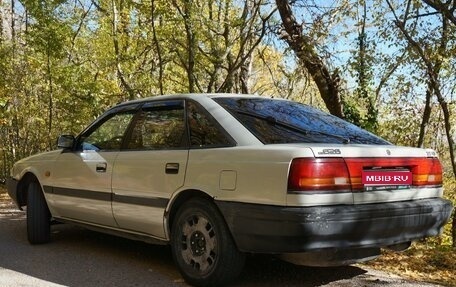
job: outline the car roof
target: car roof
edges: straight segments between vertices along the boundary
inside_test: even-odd
[[[235,97],[237,98],[241,97],[246,98],[272,98],[270,97],[263,96],[248,94],[224,93],[184,93],[180,94],[174,94],[160,95],[154,96],[133,100],[122,102],[118,104],[113,107],[120,107],[125,105],[138,104],[146,102],[166,100],[188,99],[197,100],[203,97],[210,98],[231,97],[231,98]]]

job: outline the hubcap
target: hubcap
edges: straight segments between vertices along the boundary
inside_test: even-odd
[[[182,251],[182,256],[186,264],[187,264],[200,273],[204,273],[208,272],[215,262],[217,255],[216,251],[217,241],[215,231],[212,224],[204,217],[195,215],[188,218],[184,223],[182,227],[182,239],[181,243]]]
[[[206,241],[204,236],[202,232],[196,231],[191,235],[190,240],[191,250],[194,256],[199,256],[203,255],[206,249]]]

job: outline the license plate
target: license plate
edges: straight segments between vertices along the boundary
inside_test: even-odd
[[[362,171],[362,182],[366,190],[397,189],[401,189],[409,187],[412,183],[412,172],[408,171]]]

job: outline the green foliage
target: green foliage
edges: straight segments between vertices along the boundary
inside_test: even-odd
[[[0,180],[6,177],[13,162],[28,155],[55,148],[55,140],[59,134],[76,134],[108,107],[122,101],[165,93],[194,92],[249,92],[292,99],[323,108],[323,101],[309,76],[279,40],[286,36],[273,6],[267,1],[201,0],[153,0],[143,1],[121,0],[94,1],[36,0],[2,1],[5,9],[0,9],[0,20],[6,19],[0,30]],[[353,1],[342,0],[329,5],[323,1],[290,1],[305,34],[321,60],[332,71],[340,72],[344,113],[349,121],[382,136],[394,144],[417,146],[424,109],[426,90],[430,81],[430,70],[436,74],[437,87],[448,104],[453,138],[456,124],[454,92],[456,63],[456,27],[422,1],[414,0],[407,6],[408,1],[389,0]],[[447,142],[440,105],[434,95],[431,100],[431,118],[425,129],[424,146],[435,149],[439,153],[447,175],[445,196],[455,202],[456,192],[449,153],[450,148]],[[435,244],[448,244],[451,236],[446,226],[444,237]],[[13,19],[8,17],[11,5],[15,6]],[[412,48],[412,39],[420,49]],[[400,30],[400,23],[407,34]]]
[[[343,104],[344,104],[343,108],[344,108],[345,119],[350,122],[356,125],[361,127],[362,125],[362,117],[358,108],[357,102],[355,101],[354,97],[349,97],[351,96],[347,95],[342,99],[344,100]]]
[[[0,41],[0,118],[4,136],[1,145],[10,149],[11,161],[38,151],[53,148],[53,139],[60,133],[76,133],[107,107],[120,101],[164,93],[188,92],[190,88],[197,92],[242,91],[242,81],[246,81],[251,92],[291,98],[316,106],[324,107],[315,86],[289,53],[277,44],[276,38],[280,23],[274,15],[269,15],[270,6],[265,2],[223,0],[171,1],[154,0],[146,1],[115,0],[94,2],[86,1],[25,1],[14,1],[17,15],[14,34]],[[348,120],[375,133],[379,133],[394,143],[416,145],[422,111],[425,79],[424,66],[415,51],[411,50],[402,34],[394,26],[390,9],[378,1],[360,1],[358,6],[346,1],[342,1],[332,7],[294,3],[306,31],[324,60],[344,77],[343,83],[348,86],[343,92],[344,111]],[[410,33],[421,43],[431,59],[441,59],[441,79],[445,94],[450,95],[454,80],[454,53],[437,54],[442,34],[435,15],[412,18],[406,23]],[[433,136],[442,131],[441,117],[434,99],[432,119],[426,134],[425,145],[437,149],[446,161],[448,151],[442,138]],[[413,15],[431,11],[426,5],[413,1]],[[404,3],[399,1],[393,5],[402,13]],[[447,47],[454,50],[455,40],[450,37]],[[246,70],[248,77],[243,80],[241,72]],[[10,145],[16,141],[14,156]],[[20,148],[26,142],[28,148]]]
[[[104,110],[121,101],[164,93],[188,92],[191,86],[194,91],[240,91],[242,77],[240,72],[251,59],[254,49],[264,35],[263,18],[262,2],[239,3],[231,0],[215,1],[170,1],[155,0],[141,2],[126,0],[96,1],[13,1],[16,14],[9,33],[0,30],[0,145],[5,151],[0,166],[0,177],[5,177],[14,161],[34,153],[55,148],[55,138],[62,133],[76,134]],[[10,11],[11,6],[0,12],[2,20],[4,11]]]

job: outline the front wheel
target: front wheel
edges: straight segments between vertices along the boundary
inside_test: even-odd
[[[245,254],[239,252],[235,244],[223,218],[214,204],[207,200],[198,198],[189,200],[178,211],[172,226],[171,241],[172,251],[174,260],[185,280],[189,283],[196,286],[220,286],[228,283],[236,278],[242,270],[245,260]]]
[[[32,244],[39,244],[46,243],[50,241],[50,220],[51,216],[47,204],[40,186],[37,181],[29,182],[27,193],[27,207],[26,211],[27,217],[27,231],[28,241]]]

